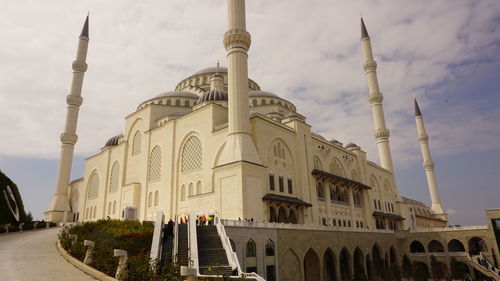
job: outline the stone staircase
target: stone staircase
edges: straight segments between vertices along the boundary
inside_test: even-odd
[[[476,255],[472,256],[468,255],[469,263],[471,266],[486,276],[491,278],[496,281],[500,281],[500,271],[499,269],[494,267],[493,265],[486,261],[487,265],[483,264],[480,264],[479,260],[482,259],[484,260],[484,257],[481,255]]]
[[[227,258],[226,253],[221,242],[221,240],[218,234],[216,226],[212,225],[201,225],[197,227],[197,243],[198,247],[199,269],[200,274],[205,275],[222,275],[226,276],[237,275],[237,273],[233,273],[233,270],[229,264]]]
[[[162,246],[161,259],[164,261],[172,261],[173,259],[172,255],[173,249],[173,239],[174,239],[173,235],[168,235],[167,232],[167,227],[165,226],[163,230],[164,233],[162,242]]]
[[[177,262],[182,266],[188,266],[188,250],[189,246],[188,241],[188,224],[179,224],[178,227],[178,233],[177,258]]]

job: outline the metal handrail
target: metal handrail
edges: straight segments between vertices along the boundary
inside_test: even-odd
[[[172,256],[172,260],[175,262],[177,262],[178,244],[178,228],[179,226],[178,217],[179,216],[175,215],[175,222],[173,232],[173,242]]]
[[[216,227],[220,238],[224,249],[228,258],[228,261],[230,265],[233,270],[236,268],[238,270],[238,274],[242,272],[236,253],[233,250],[231,245],[230,240],[225,231],[225,229],[221,222],[218,216],[215,220]]]

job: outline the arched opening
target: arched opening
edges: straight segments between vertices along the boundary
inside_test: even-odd
[[[181,201],[185,201],[186,199],[186,190],[185,185],[182,185],[181,188]]]
[[[368,279],[368,280],[372,280],[373,276],[372,269],[372,261],[369,254],[367,254],[366,257],[366,262],[365,260],[366,267],[366,271]]]
[[[304,272],[305,280],[308,281],[316,281],[320,280],[320,262],[319,258],[317,254],[313,249],[309,249],[304,258]]]
[[[256,247],[255,242],[251,239],[247,242],[246,247],[246,257],[256,257]]]
[[[448,269],[445,263],[436,260],[435,256],[431,256],[431,274],[434,280],[449,280],[449,274]]]
[[[414,240],[410,245],[410,252],[413,253],[425,253],[425,250],[423,244],[421,242]]]
[[[319,200],[324,200],[325,196],[324,198],[324,187],[322,182],[320,181],[318,181],[317,184],[317,196]]]
[[[269,222],[275,222],[277,221],[276,212],[275,208],[271,206],[269,208]]]
[[[265,252],[266,256],[275,256],[275,252],[274,243],[272,240],[268,240],[266,244]]]
[[[282,262],[280,262],[280,267],[282,266],[288,270],[280,271],[280,280],[295,281],[301,281],[301,269],[300,262],[298,257],[293,251],[289,250],[288,251],[287,253],[286,253]]]
[[[428,246],[429,252],[444,252],[444,248],[442,244],[438,241],[436,240],[432,240],[429,244]]]
[[[468,267],[466,263],[457,261],[455,258],[452,258],[450,262],[450,276],[452,280],[467,280],[465,279],[469,274],[470,276],[470,272]]]
[[[292,224],[297,224],[298,222],[296,213],[295,209],[291,208],[289,213],[288,222]]]
[[[385,270],[385,266],[384,261],[382,257],[380,247],[376,244],[375,244],[372,249],[373,265],[373,273],[372,275],[373,281],[382,281],[384,276]]]
[[[351,264],[351,260],[350,255],[346,248],[343,248],[341,252],[339,257],[340,261],[340,265],[341,277],[342,281],[349,281],[352,279]]]
[[[288,220],[285,208],[283,206],[279,208],[278,215],[278,222],[281,223],[288,223]]]
[[[154,198],[154,206],[158,206],[159,202],[159,191],[155,191]]]
[[[335,260],[335,256],[332,250],[328,248],[325,252],[323,259],[323,269],[324,281],[337,281],[336,276]]]
[[[430,274],[427,266],[426,263],[422,262],[414,261],[413,264],[413,273],[414,279],[423,280],[427,280],[430,278]]]
[[[352,277],[356,280],[366,280],[366,274],[364,265],[365,261],[364,256],[360,248],[358,246],[355,250],[353,259],[354,267],[354,277]]]
[[[452,239],[448,244],[448,252],[465,252],[465,248],[463,244],[459,240],[455,239]]]
[[[487,247],[486,243],[482,238],[478,237],[474,237],[470,239],[469,239],[468,243],[470,255],[479,255],[481,251],[482,252],[487,251]]]
[[[395,248],[391,246],[390,251],[390,263],[392,264],[397,263],[397,254]]]

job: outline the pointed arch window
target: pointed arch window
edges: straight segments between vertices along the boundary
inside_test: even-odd
[[[159,202],[159,191],[156,191],[154,197],[154,206],[158,206]]]
[[[142,134],[138,129],[134,135],[132,143],[132,155],[136,155],[140,153],[141,151],[141,144]]]
[[[90,199],[95,199],[98,197],[99,181],[99,174],[95,171],[93,172],[92,172],[89,178],[88,187],[88,191],[87,198]]]
[[[161,150],[159,146],[157,144],[152,150],[150,154],[148,172],[148,181],[156,181],[160,179],[161,173]]]
[[[118,190],[119,178],[119,170],[120,170],[118,161],[115,161],[112,167],[111,172],[110,180],[109,185],[109,192],[112,193],[117,191]]]
[[[190,172],[196,170],[202,169],[202,146],[200,140],[196,137],[192,135],[186,142],[182,150],[181,161],[181,172]]]
[[[274,242],[272,240],[268,240],[266,244],[266,246],[265,250],[266,256],[274,256],[275,254]]]
[[[246,257],[256,257],[256,247],[255,242],[251,239],[247,242],[246,247]]]

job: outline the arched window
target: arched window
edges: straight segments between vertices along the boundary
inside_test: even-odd
[[[182,185],[181,190],[181,201],[185,201],[186,199],[186,190],[185,185]]]
[[[175,102],[176,107],[177,106],[180,106],[181,104],[181,102],[178,98]]]
[[[246,257],[256,257],[256,247],[255,243],[251,238],[246,244]]]
[[[429,252],[444,252],[444,248],[442,244],[438,241],[436,240],[432,240],[429,244],[428,246]]]
[[[159,191],[156,191],[154,197],[154,206],[158,206],[159,202]]]
[[[416,240],[410,244],[410,252],[413,253],[425,253],[425,251],[424,247],[422,243]]]
[[[140,131],[138,129],[134,135],[132,143],[132,155],[136,155],[140,153],[141,151],[141,141],[142,135]]]
[[[261,100],[261,105],[266,105],[266,100],[264,99]]]
[[[201,181],[198,181],[197,183],[196,190],[196,194],[201,194],[202,192],[202,185]]]
[[[96,206],[94,206],[93,214],[93,218],[96,218]]]
[[[195,170],[202,169],[202,146],[200,140],[196,137],[192,135],[186,142],[182,150],[181,163],[181,172],[189,172]]]
[[[108,207],[107,214],[110,215],[111,213],[112,204],[111,201],[108,203]]]
[[[166,103],[166,105],[170,106],[171,105],[171,101],[169,98]]]
[[[115,214],[116,212],[116,201],[117,200],[113,201],[113,206],[112,209],[113,207],[112,213]]]
[[[192,196],[195,195],[194,192],[193,183],[190,183],[189,185],[188,192],[188,196]]]
[[[330,200],[333,201],[336,199],[336,187],[333,185],[328,186],[330,187]]]
[[[318,199],[319,199],[323,200],[324,198],[324,187],[322,182],[320,181],[318,181],[317,184],[317,195]]]
[[[257,101],[255,98],[253,101],[252,99],[252,104],[253,106],[257,106]]]
[[[188,107],[190,106],[190,104],[188,100],[185,101],[185,106]]]
[[[270,206],[269,209],[269,222],[276,222],[277,218],[276,209],[275,211],[274,207]]]
[[[268,240],[266,244],[265,252],[266,256],[274,256],[275,254],[274,244],[272,240]]]
[[[322,166],[321,162],[319,158],[315,156],[313,159],[314,170],[315,169],[317,169],[322,170]]]
[[[109,191],[110,193],[115,192],[118,190],[119,176],[119,165],[118,161],[115,161],[112,167],[111,172],[109,186]]]
[[[90,199],[95,199],[98,197],[99,181],[99,176],[97,172],[95,171],[93,171],[90,176],[89,178],[88,187],[88,191],[87,198]]]
[[[148,204],[147,202],[149,208],[150,207],[152,206],[152,192],[149,192],[148,197]]]
[[[160,179],[161,173],[161,151],[159,146],[157,144],[152,150],[150,154],[148,172],[148,181],[156,181]]]

